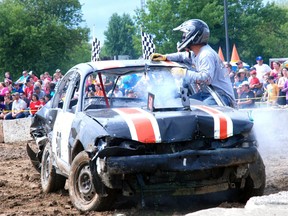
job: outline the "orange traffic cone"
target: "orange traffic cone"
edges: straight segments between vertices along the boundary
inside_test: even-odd
[[[224,62],[225,60],[221,47],[219,47],[218,52],[218,54],[221,60]]]
[[[233,46],[231,58],[231,62],[236,62],[240,60],[236,47],[235,43]]]

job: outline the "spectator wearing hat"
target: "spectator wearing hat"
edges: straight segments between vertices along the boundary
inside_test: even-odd
[[[246,76],[248,72],[247,68],[244,67],[244,64],[242,60],[238,60],[236,63],[237,67],[237,73],[240,69],[244,69],[246,73]]]
[[[248,79],[246,75],[246,70],[242,68],[236,73],[236,77],[234,85],[237,89],[238,88],[240,84],[244,81],[248,81]]]
[[[243,68],[239,69],[239,70],[234,77],[235,82],[234,83],[233,85],[234,95],[237,100],[239,96],[238,91],[239,86],[241,85],[243,81],[247,81],[248,79],[246,75],[246,70],[245,70]]]
[[[263,59],[262,56],[258,56],[257,58],[256,56],[256,62],[258,63],[253,66],[256,68],[257,76],[260,82],[263,83],[264,81],[264,77],[265,75],[269,76],[271,71],[270,65],[269,67],[268,65],[263,63]]]
[[[263,84],[261,83],[260,82],[256,75],[257,75],[256,69],[253,66],[250,70],[250,76],[248,80],[249,84],[249,86],[250,90],[254,92],[255,97],[262,97],[263,93],[262,86],[263,88]]]
[[[12,94],[12,97],[14,97],[14,100],[12,104],[12,108],[11,112],[6,115],[5,118],[6,120],[22,118],[26,117],[24,113],[27,107],[27,105],[25,101],[21,99],[20,98],[20,94],[17,92],[16,92]]]
[[[237,102],[238,107],[242,109],[245,108],[253,108],[255,106],[254,93],[250,90],[249,86],[249,82],[247,81],[243,81],[239,87],[239,98]]]
[[[277,99],[279,94],[279,90],[278,85],[274,83],[274,78],[273,76],[269,76],[268,79],[269,84],[267,85],[267,89],[265,93],[265,98],[267,98],[267,101],[268,105],[276,105]]]

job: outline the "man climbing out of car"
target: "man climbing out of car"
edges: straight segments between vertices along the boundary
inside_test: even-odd
[[[189,69],[184,80],[183,87],[187,87],[190,84],[197,83],[203,86],[210,85],[221,97],[226,106],[235,106],[235,100],[233,90],[229,76],[223,63],[218,55],[208,44],[210,33],[209,27],[204,21],[197,19],[193,19],[186,21],[172,30],[183,31],[182,41],[177,43],[177,48],[179,52],[165,55],[155,53],[151,54],[150,59],[154,61],[163,61],[167,60],[181,62],[189,65]],[[218,104],[207,90],[207,89],[203,88],[191,97],[202,101],[208,105],[213,105]]]

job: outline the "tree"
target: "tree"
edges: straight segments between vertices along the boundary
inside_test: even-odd
[[[218,35],[219,35],[218,30],[221,25],[223,21],[223,6],[216,1],[204,0],[199,1],[183,0],[151,0],[147,2],[147,9],[145,10],[140,9],[136,10],[136,21],[137,25],[142,27],[143,31],[154,35],[155,39],[154,40],[156,47],[157,52],[165,53],[172,52],[176,52],[176,43],[180,40],[182,35],[178,32],[174,32],[173,29],[178,26],[186,20],[193,18],[197,18],[205,20],[209,25],[211,29],[211,39],[212,43],[217,43],[219,39]]]
[[[108,54],[112,57],[114,56],[123,55],[128,55],[132,57],[133,58],[137,57],[137,53],[134,48],[133,41],[133,37],[135,34],[135,27],[133,22],[129,15],[124,13],[121,18],[117,13],[113,13],[111,17],[108,24],[108,29],[104,33],[106,40],[104,41],[105,47],[105,51],[101,52],[99,57],[103,56],[103,53]]]
[[[39,74],[45,71],[53,71],[57,68],[65,70],[71,67],[75,58],[75,50],[83,45],[83,43],[88,41],[88,29],[79,27],[82,20],[81,6],[78,0],[70,0],[66,1],[56,0],[3,0],[0,4],[0,15],[1,19],[0,24],[0,57],[1,71],[9,70],[13,73],[21,73],[22,70],[32,70]],[[82,54],[88,51],[81,50]]]
[[[234,43],[236,44],[241,58],[251,65],[255,64],[255,57],[261,55],[262,55],[267,62],[270,57],[286,57],[288,53],[279,44],[286,44],[287,32],[283,31],[283,26],[287,25],[287,9],[282,8],[275,4],[275,3],[263,5],[263,1],[259,0],[254,1],[248,0],[244,0],[240,1],[234,0],[229,2],[228,6],[229,14],[229,36],[231,47]],[[222,41],[224,41],[225,37],[222,37]]]
[[[245,61],[251,64],[255,64],[255,57],[261,55],[266,59],[273,57],[287,57],[288,55],[286,38],[288,37],[287,7],[282,2],[280,6],[274,3],[267,3],[265,6],[261,0],[228,0],[228,18],[230,50],[235,43],[241,58]],[[141,27],[146,32],[154,35],[154,42],[156,46],[156,52],[165,53],[176,52],[176,43],[181,40],[181,33],[172,30],[185,21],[190,19],[197,18],[204,20],[209,26],[211,35],[209,43],[216,51],[220,47],[225,48],[224,10],[223,0],[200,0],[196,1],[186,0],[148,0],[146,10],[140,9],[136,10],[136,24]]]

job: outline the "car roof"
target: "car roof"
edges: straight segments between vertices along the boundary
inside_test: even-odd
[[[92,72],[100,72],[104,74],[124,75],[133,71],[137,70],[141,71],[145,70],[146,67],[180,67],[185,68],[187,67],[183,64],[179,63],[170,61],[153,61],[140,59],[138,60],[114,60],[104,61],[88,62],[79,64],[70,69],[69,71],[72,70],[78,69],[82,76],[86,76],[88,74]]]

